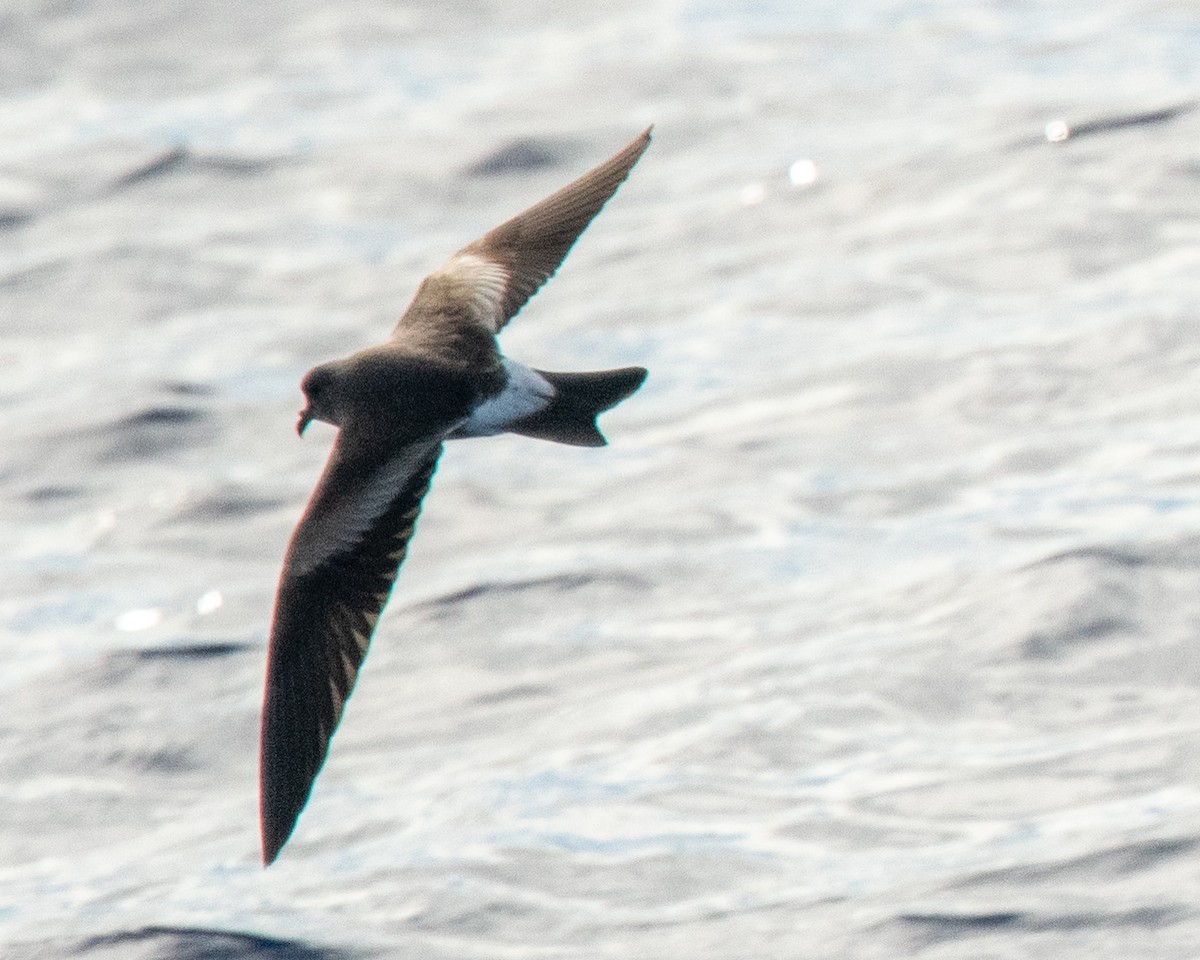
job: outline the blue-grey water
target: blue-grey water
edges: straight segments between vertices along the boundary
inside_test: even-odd
[[[0,954],[6,958],[895,958],[1193,958],[1200,938],[1200,114],[1200,9],[1184,1],[642,0],[635,3],[131,2],[19,0],[0,13],[0,895]],[[655,143],[554,279],[503,334],[506,351],[549,370],[646,364],[648,385],[603,421],[612,445],[584,451],[510,437],[453,444],[444,457],[397,588],[308,809],[275,867],[259,867],[254,766],[266,633],[282,549],[321,467],[333,433],[294,434],[299,378],[308,366],[383,338],[420,278],[456,248],[607,156],[652,121]]]

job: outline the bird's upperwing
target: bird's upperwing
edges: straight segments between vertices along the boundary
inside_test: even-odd
[[[445,322],[465,308],[471,319],[496,334],[555,272],[578,237],[610,198],[649,145],[651,128],[646,129],[618,153],[565,187],[492,230],[454,254],[440,269],[425,279],[397,327],[396,335],[413,332],[430,323]],[[446,310],[452,302],[457,310]]]
[[[288,838],[308,798],[367,649],[375,624],[388,598],[441,452],[441,437],[411,444],[385,458],[372,453],[373,445],[352,442],[343,429],[289,546],[278,589],[270,638],[260,746],[260,812],[264,863],[272,862]]]

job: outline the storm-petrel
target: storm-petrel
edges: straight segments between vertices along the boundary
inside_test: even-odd
[[[529,368],[501,355],[495,336],[557,269],[575,241],[627,176],[650,142],[649,128],[609,160],[454,254],[442,267],[424,279],[387,342],[312,368],[300,383],[307,401],[296,425],[300,434],[314,418],[338,426],[339,432],[323,472],[287,548],[271,626],[260,744],[260,807],[263,861],[270,865],[288,839],[312,789],[380,615],[389,596],[445,440],[507,432],[581,446],[604,445],[595,417],[635,392],[647,374],[641,366],[587,373],[552,373]]]

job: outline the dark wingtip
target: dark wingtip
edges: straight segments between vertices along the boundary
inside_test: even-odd
[[[307,791],[301,793],[297,804],[296,781],[278,768],[281,750],[264,729],[260,747],[259,812],[262,864],[267,868],[275,861],[290,838],[308,797]],[[307,787],[311,791],[311,780]]]
[[[264,817],[261,824],[261,845],[262,863],[264,868],[271,866],[278,857],[290,834],[290,830],[286,831],[279,830],[277,824],[273,824],[268,818]]]

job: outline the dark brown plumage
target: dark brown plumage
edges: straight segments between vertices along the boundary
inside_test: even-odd
[[[270,635],[260,748],[260,812],[264,863],[271,864],[289,837],[323,763],[382,610],[387,601],[445,440],[510,432],[578,445],[602,445],[595,417],[638,389],[647,372],[641,368],[574,374],[552,374],[535,371],[501,355],[494,336],[556,270],[577,238],[615,191],[649,144],[649,129],[612,158],[454,254],[444,266],[425,279],[387,342],[312,369],[301,382],[307,402],[297,425],[301,434],[312,419],[322,419],[340,429],[323,474],[287,547]]]

